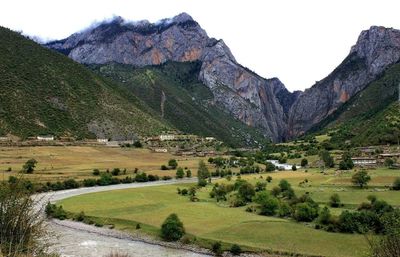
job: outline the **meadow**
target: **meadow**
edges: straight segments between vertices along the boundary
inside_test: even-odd
[[[171,213],[177,213],[183,222],[188,233],[196,238],[198,243],[206,246],[211,241],[220,241],[228,245],[234,243],[240,244],[244,249],[250,250],[273,252],[300,253],[306,255],[339,257],[352,256],[364,256],[368,249],[368,245],[364,235],[333,233],[315,229],[312,224],[300,223],[287,219],[263,216],[244,211],[247,207],[231,208],[225,203],[217,202],[209,196],[211,185],[198,191],[199,202],[191,202],[187,196],[177,195],[177,188],[187,188],[191,185],[182,184],[113,191],[83,195],[63,200],[59,203],[68,211],[76,213],[84,211],[86,215],[99,218],[104,224],[114,224],[116,228],[129,231],[135,234],[135,227],[137,223],[141,223],[143,232],[158,236],[160,226],[166,217]],[[306,172],[304,170],[269,173],[241,176],[245,179],[254,184],[258,181],[265,180],[266,176],[272,176],[272,181],[267,186],[267,191],[277,185],[281,179],[286,179],[291,183],[297,195],[307,192],[322,206],[327,204],[331,194],[338,193],[344,206],[340,208],[332,209],[332,213],[338,215],[344,209],[355,209],[361,202],[366,201],[367,196],[372,194],[398,207],[400,203],[400,192],[390,190],[389,186],[399,174],[399,170],[380,169],[368,171],[372,178],[368,188],[364,189],[355,188],[351,184],[351,172],[338,173],[334,169],[324,173],[317,169],[311,169]],[[225,179],[214,179],[212,183],[234,183]],[[300,185],[306,178],[309,182],[304,185]]]
[[[169,159],[177,159],[180,166],[190,168],[195,176],[200,157],[184,157],[174,156],[168,153],[153,153],[147,149],[126,148],[99,146],[44,146],[42,147],[0,147],[0,180],[7,180],[9,176],[21,176],[22,167],[26,161],[32,158],[38,161],[34,174],[24,174],[24,177],[33,181],[61,181],[67,179],[71,179],[82,180],[88,178],[94,178],[92,173],[94,168],[104,172],[108,168],[110,171],[114,168],[127,169],[127,175],[133,175],[133,172],[136,167],[139,171],[144,171],[148,174],[163,176],[175,176],[175,170],[160,170],[161,165],[167,165]],[[121,175],[121,177],[125,177],[126,175]],[[11,169],[11,172],[6,170]]]

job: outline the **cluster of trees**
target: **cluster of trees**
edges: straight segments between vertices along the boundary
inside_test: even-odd
[[[135,177],[127,176],[124,178],[120,178],[114,177],[109,173],[102,173],[99,179],[85,179],[82,181],[77,181],[74,179],[67,179],[63,181],[40,183],[33,184],[30,180],[24,179],[20,179],[10,175],[8,182],[9,184],[13,184],[18,183],[24,186],[25,189],[31,192],[41,192],[56,191],[84,187],[103,186],[119,184],[125,184],[137,182],[146,182],[162,180],[169,180],[173,178],[169,176],[164,176],[160,178],[159,176],[150,174],[146,174],[145,172],[137,173]]]
[[[173,169],[173,170],[177,168],[178,167],[178,163],[176,159],[171,159],[169,160],[167,165],[161,165],[161,170],[166,170]]]
[[[178,179],[182,179],[186,176],[188,178],[192,177],[192,173],[191,170],[186,167],[185,168],[184,170],[182,167],[178,167],[176,173],[176,178]]]

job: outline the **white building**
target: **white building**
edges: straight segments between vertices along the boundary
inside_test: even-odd
[[[376,165],[377,161],[377,160],[373,158],[363,157],[356,157],[352,158],[352,160],[354,164],[355,165],[359,166],[372,165]]]
[[[52,141],[54,140],[54,136],[50,135],[47,135],[43,136],[37,136],[37,140],[44,141]]]
[[[97,142],[102,143],[107,143],[109,140],[105,138],[99,138],[98,137]]]
[[[267,160],[267,162],[269,162],[273,164],[278,169],[288,170],[292,170],[292,165],[286,163],[282,164],[277,160]],[[297,169],[301,168],[300,166],[296,166]]]
[[[206,137],[205,139],[208,141],[212,141],[216,140],[215,137]]]
[[[159,137],[160,141],[171,141],[175,140],[175,135],[171,134],[168,134],[164,135],[160,135]]]

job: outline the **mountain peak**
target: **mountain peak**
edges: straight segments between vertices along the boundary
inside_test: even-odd
[[[351,54],[353,53],[357,54],[360,58],[365,58],[372,74],[377,74],[381,72],[388,64],[397,62],[400,58],[400,31],[392,28],[388,28],[381,26],[371,26],[370,29],[361,32],[356,44],[351,49]]]
[[[194,21],[192,17],[188,14],[184,12],[182,13],[181,13],[172,18],[172,21],[178,23],[182,23],[190,21]]]

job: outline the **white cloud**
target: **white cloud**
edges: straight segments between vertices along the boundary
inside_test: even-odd
[[[139,20],[146,19],[152,22],[173,16],[181,12],[187,12],[213,37],[224,39],[239,62],[265,77],[279,77],[290,90],[304,89],[326,76],[342,61],[356,41],[361,30],[367,29],[372,25],[400,28],[400,21],[398,14],[400,3],[394,0],[366,1],[348,0],[325,1],[317,0],[279,0],[273,1],[249,0],[245,1],[225,0],[112,0],[72,0],[68,1],[46,0],[14,0],[10,1],[0,0],[0,25],[4,26],[46,39],[61,39],[92,24],[114,15],[118,15],[130,20]]]

